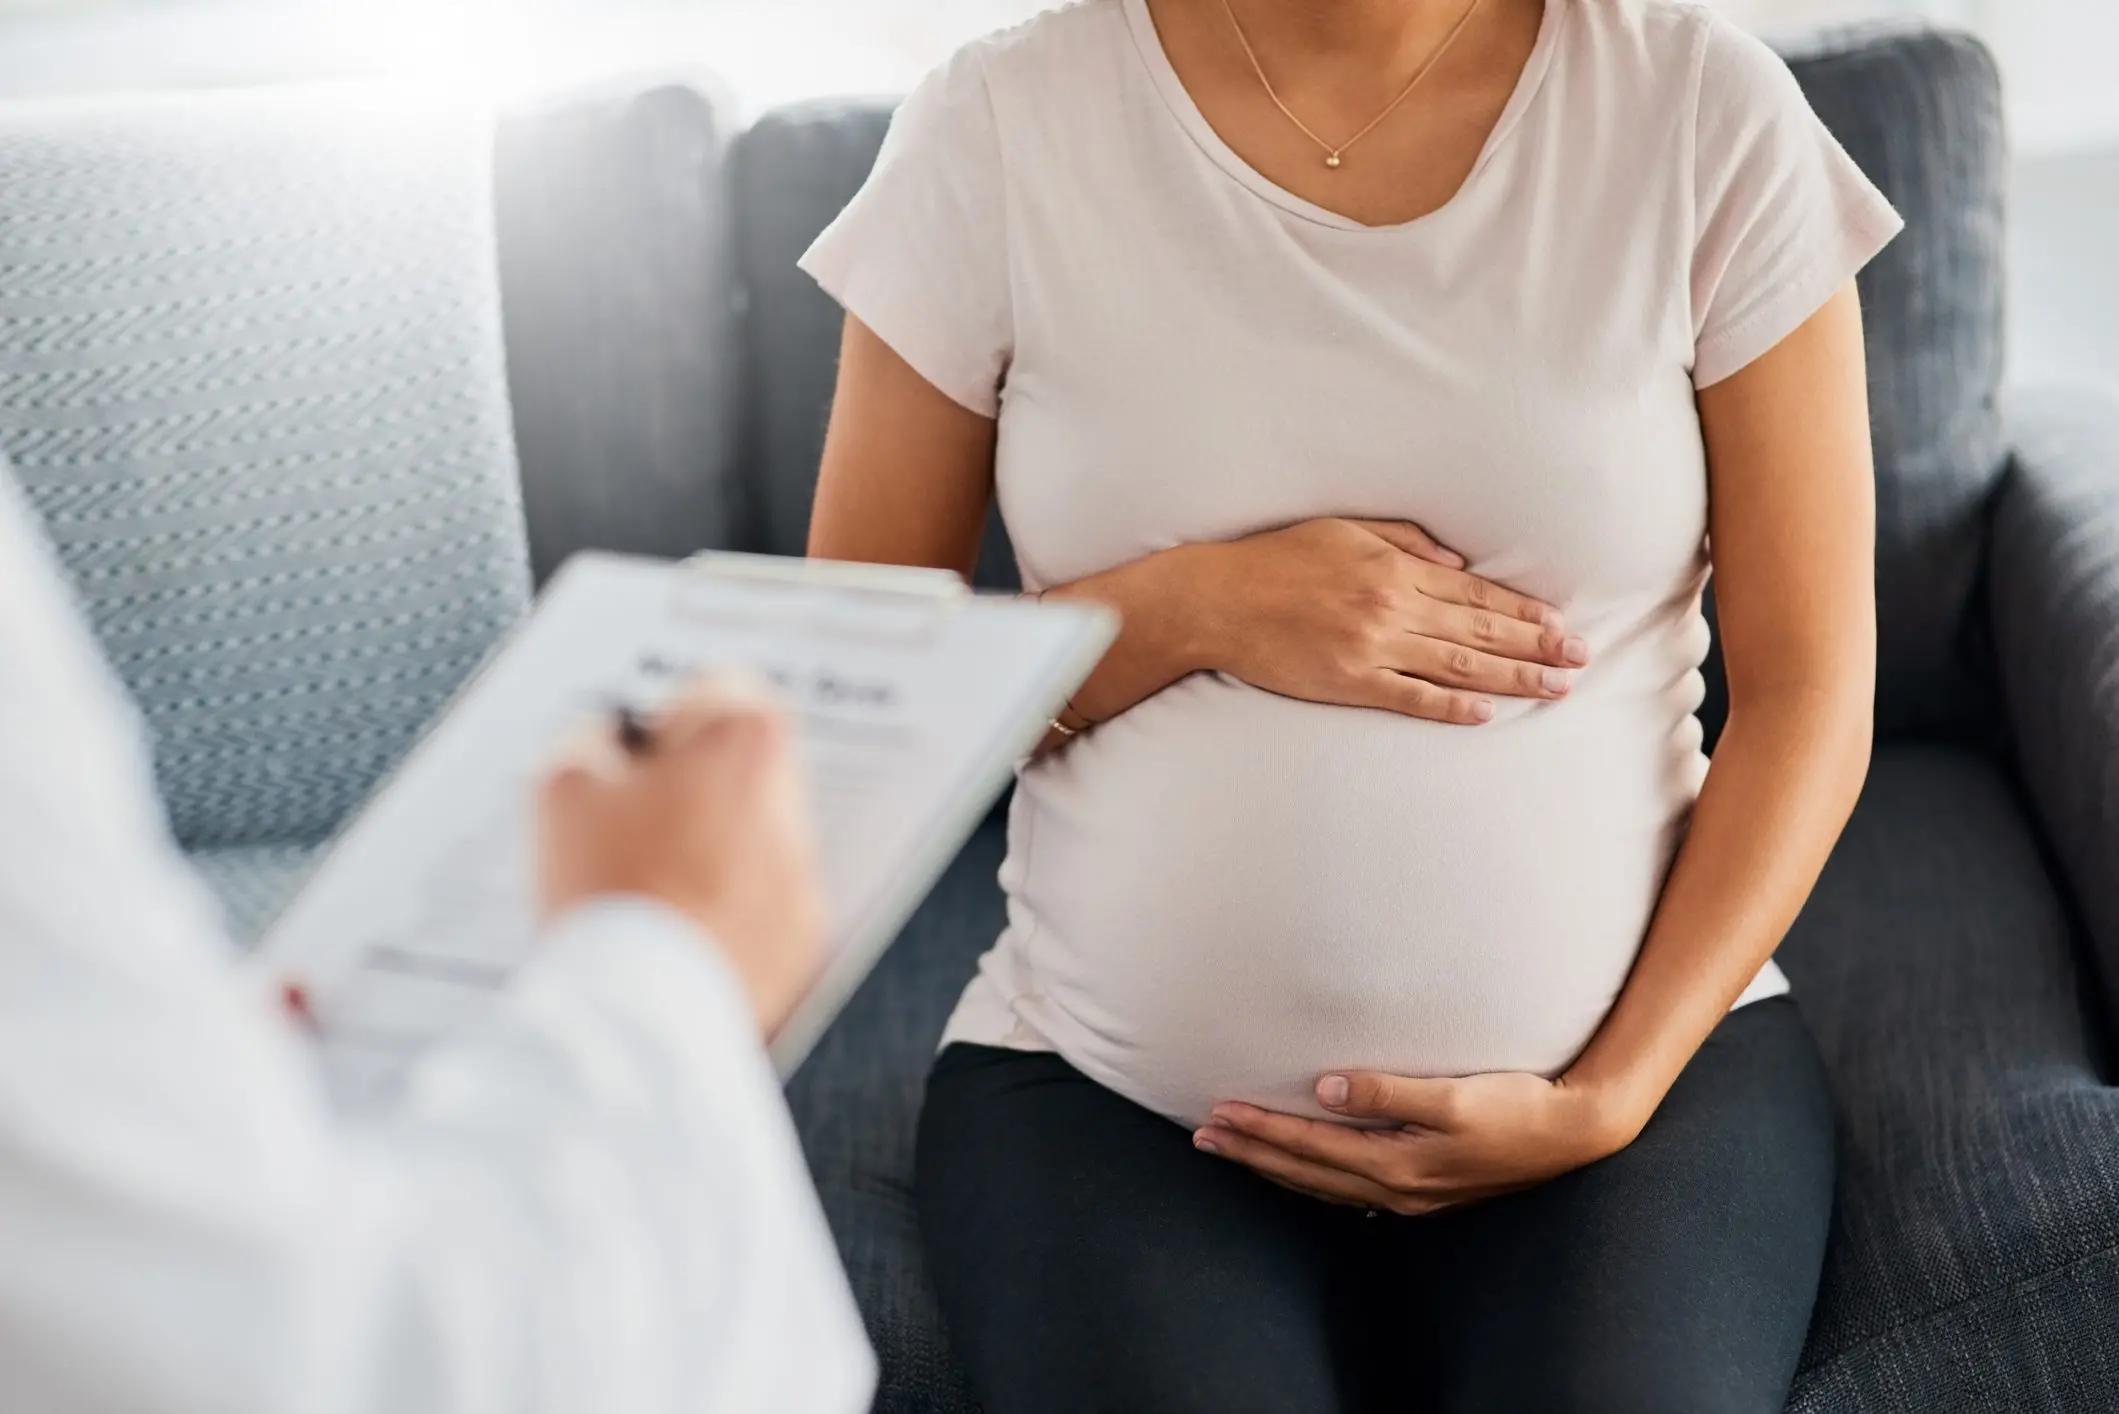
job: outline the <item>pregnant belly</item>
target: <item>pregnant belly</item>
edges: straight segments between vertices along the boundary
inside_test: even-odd
[[[1281,698],[1204,676],[1180,684],[1027,773],[1012,822],[1009,932],[987,965],[988,982],[1012,998],[1018,1015],[1081,1070],[1135,1100],[1189,1124],[1226,1098],[1316,1114],[1310,1087],[1323,1071],[1354,1066],[1433,1076],[1512,1069],[1557,1073],[1589,1039],[1626,979],[1702,770],[1688,692],[1512,708],[1490,726],[1466,730]]]

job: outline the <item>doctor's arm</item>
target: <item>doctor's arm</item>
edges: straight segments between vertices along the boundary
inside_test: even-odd
[[[788,827],[784,745],[756,713],[720,713],[648,769],[590,755],[556,780],[546,802],[549,933],[536,960],[481,1032],[424,1064],[402,1106],[383,1123],[353,1132],[327,1113],[301,1040],[234,976],[214,908],[173,848],[153,797],[140,735],[11,490],[0,476],[0,1251],[0,1381],[10,1413],[226,1414],[865,1409],[873,1367],[760,1038],[806,977],[800,832]],[[719,853],[736,834],[771,846]]]

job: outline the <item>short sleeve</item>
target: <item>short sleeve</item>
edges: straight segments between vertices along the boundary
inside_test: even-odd
[[[923,81],[896,112],[873,170],[861,190],[801,259],[799,266],[939,390],[975,413],[994,418],[1013,343],[1004,180],[1000,139],[981,59],[975,47],[962,51]]]
[[[1795,331],[1821,308],[1904,228],[1900,217],[1813,112],[1789,68],[1771,49],[1733,24],[1710,16],[1702,53],[1697,104],[1695,167],[1696,232],[1692,271],[1696,387],[1705,388],[1740,371]]]

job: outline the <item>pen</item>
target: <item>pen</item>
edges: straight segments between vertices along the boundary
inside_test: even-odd
[[[636,709],[623,704],[614,709],[613,715],[616,732],[620,745],[630,755],[641,755],[646,753],[653,743],[652,733],[644,716]]]

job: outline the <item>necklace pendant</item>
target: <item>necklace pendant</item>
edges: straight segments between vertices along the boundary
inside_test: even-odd
[[[1324,165],[1329,169],[1338,169],[1343,164],[1340,155],[1336,152],[1327,154],[1324,160]]]

